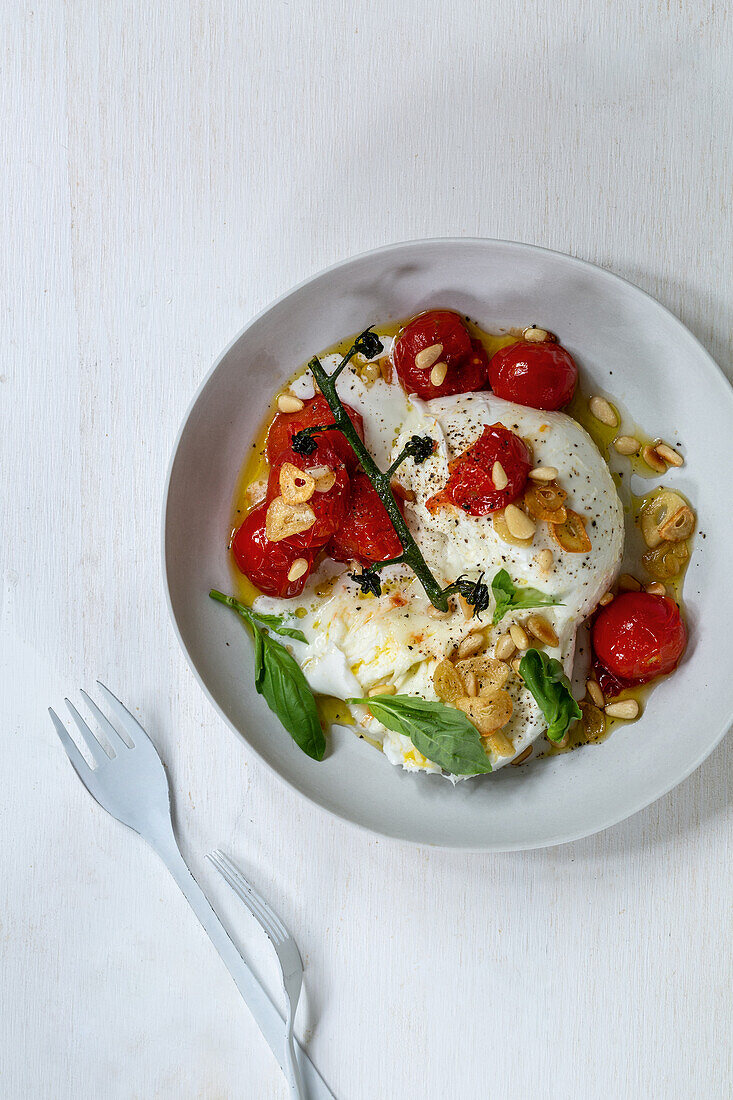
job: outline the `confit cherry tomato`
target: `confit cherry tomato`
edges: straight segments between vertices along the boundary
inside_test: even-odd
[[[282,493],[280,474],[286,463],[311,474],[316,480],[316,490],[306,502],[316,516],[314,524],[307,530],[289,537],[287,541],[293,547],[302,549],[321,548],[340,526],[346,513],[350,490],[349,476],[345,466],[332,447],[316,437],[316,447],[312,453],[306,456],[299,454],[290,448],[283,451],[273,463],[269,474],[266,500],[268,504]],[[333,483],[323,492],[317,486],[326,483],[325,478],[330,470],[334,476]]]
[[[477,390],[485,387],[488,370],[488,358],[481,342],[473,339],[459,316],[452,311],[436,310],[421,314],[405,327],[393,345],[392,359],[402,386],[409,393],[416,393],[422,400]],[[417,366],[416,358],[423,351],[441,344],[441,351],[427,368]],[[447,365],[444,381],[436,386],[430,381],[433,365],[443,362]]]
[[[281,598],[293,598],[302,592],[312,567],[316,551],[296,548],[286,541],[272,542],[267,538],[265,528],[267,504],[261,503],[249,513],[233,538],[232,551],[238,568],[264,594]],[[288,581],[288,574],[295,561],[303,557],[309,565],[304,574],[294,581]]]
[[[366,474],[360,471],[352,478],[350,499],[346,514],[338,530],[327,545],[327,553],[337,561],[347,562],[353,559],[363,564],[391,559],[402,554],[402,545],[382,502]]]
[[[641,592],[625,592],[615,597],[611,603],[600,609],[594,620],[592,628],[592,645],[597,662],[623,685],[643,683],[672,671],[677,667],[686,647],[687,632],[678,607],[673,600],[668,597]]]
[[[280,453],[290,447],[293,435],[307,427],[333,423],[333,415],[325,398],[321,394],[305,401],[303,410],[292,413],[276,413],[268,431],[266,446],[268,461],[272,464],[278,457]],[[349,444],[339,430],[333,429],[316,437],[328,443],[350,471],[356,468],[358,462]],[[343,406],[363,442],[364,436],[363,419],[359,413],[348,405]]]
[[[572,398],[578,381],[578,370],[572,356],[557,343],[534,343],[520,342],[501,349],[494,354],[489,365],[489,383],[494,393],[501,398],[541,410],[557,410],[568,404]]]
[[[484,427],[479,440],[449,464],[450,476],[444,488],[426,501],[426,507],[432,512],[446,505],[453,505],[474,516],[482,516],[503,508],[522,494],[526,485],[528,473],[532,466],[529,449],[522,439],[499,423]],[[498,460],[507,478],[507,485],[502,489],[496,489],[492,475],[494,464]]]

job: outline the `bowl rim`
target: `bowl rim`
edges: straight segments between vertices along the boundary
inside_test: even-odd
[[[160,541],[160,565],[167,609],[175,635],[189,669],[216,713],[266,769],[296,794],[333,818],[367,835],[383,837],[393,842],[443,851],[474,853],[527,851],[559,846],[593,836],[634,816],[666,795],[686,780],[716,749],[733,725],[733,707],[720,728],[685,772],[647,798],[645,794],[631,810],[626,809],[590,829],[580,829],[539,843],[519,841],[515,844],[503,842],[499,845],[466,845],[417,840],[394,831],[373,828],[337,811],[301,788],[267,761],[233,723],[216,700],[201,675],[183,638],[171,597],[166,550],[167,517],[171,482],[181,441],[193,412],[204,390],[226,356],[252,326],[279,304],[316,280],[368,257],[385,256],[408,247],[419,248],[437,245],[458,246],[495,244],[523,251],[549,254],[573,265],[587,269],[609,281],[620,282],[648,300],[668,317],[688,341],[692,341],[711,366],[727,401],[733,396],[733,386],[719,365],[695,334],[667,307],[652,295],[628,279],[596,264],[561,251],[534,244],[493,237],[447,236],[408,239],[380,246],[350,255],[310,274],[266,304],[260,311],[249,319],[223,349],[199,383],[183,415],[170,452],[162,496]]]

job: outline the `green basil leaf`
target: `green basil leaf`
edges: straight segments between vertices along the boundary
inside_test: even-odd
[[[536,649],[529,648],[520,661],[519,672],[527,687],[537,702],[548,725],[547,736],[551,741],[560,741],[574,721],[581,717],[580,707],[571,694],[570,683],[559,661]]]
[[[346,702],[367,705],[376,719],[389,729],[409,737],[416,749],[433,762],[452,774],[468,776],[492,771],[490,760],[483,748],[479,733],[463,712],[442,703],[405,695],[382,695],[366,698],[348,699]]]
[[[525,609],[542,606],[561,605],[561,601],[532,587],[516,587],[505,569],[501,569],[492,580],[492,589],[496,603],[492,622],[496,626],[510,609]]]
[[[260,628],[255,628],[261,639],[262,666],[261,677],[256,682],[257,691],[262,694],[269,706],[302,750],[315,760],[323,760],[326,744],[313,693],[299,665],[284,646],[270,637]]]
[[[274,632],[282,636],[288,636],[304,643],[308,642],[305,636],[300,630],[284,626],[284,616],[264,614],[247,607],[238,601],[234,597],[228,596],[216,590],[211,590],[209,594],[211,598],[228,606],[237,612],[249,625],[253,625],[257,622]]]

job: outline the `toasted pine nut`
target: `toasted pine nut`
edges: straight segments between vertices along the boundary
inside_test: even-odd
[[[531,326],[523,330],[522,336],[525,341],[533,343],[552,342],[556,342],[555,336],[551,333],[543,329],[536,326]]]
[[[608,704],[605,708],[605,712],[609,717],[627,720],[633,720],[639,715],[639,703],[634,699],[625,699],[614,703]]]
[[[384,356],[378,360],[381,375],[383,379],[387,384],[391,384],[392,380],[392,364],[389,356]]]
[[[512,657],[516,648],[511,636],[507,633],[500,636],[495,643],[494,654],[495,658],[505,661]]]
[[[602,691],[597,681],[593,679],[589,679],[586,683],[586,688],[588,695],[593,703],[599,708],[603,708],[605,703],[605,699]]]
[[[645,592],[649,594],[658,595],[662,596],[666,595],[666,587],[660,582],[656,582],[646,585]]]
[[[440,361],[435,364],[431,370],[430,381],[433,386],[438,387],[444,382],[448,368],[447,363]]]
[[[511,766],[517,766],[522,764],[529,758],[533,751],[533,747],[534,746],[530,745],[511,762]]]
[[[618,425],[618,417],[615,411],[608,401],[604,398],[599,396],[592,396],[589,401],[589,409],[594,418],[609,426],[614,427]]]
[[[471,670],[463,676],[466,693],[470,697],[475,697],[478,692],[478,685],[476,675]]]
[[[293,563],[287,575],[289,581],[292,582],[296,581],[306,573],[308,569],[308,561],[304,558],[297,558]]]
[[[512,640],[518,650],[523,651],[527,650],[529,647],[529,639],[527,633],[520,624],[515,623],[510,626],[509,631]]]
[[[439,342],[418,352],[415,357],[415,365],[417,369],[425,370],[433,366],[439,359],[443,351],[443,345]]]
[[[553,552],[549,549],[543,549],[537,557],[537,562],[540,568],[544,572],[548,572],[553,568],[554,560]]]
[[[508,478],[503,467],[499,461],[495,461],[492,468],[492,479],[495,489],[500,491],[506,488],[508,484]]]
[[[508,504],[504,511],[504,517],[508,530],[513,537],[521,539],[529,539],[534,535],[536,528],[535,522],[523,511],[514,504]]]
[[[304,402],[299,398],[291,394],[282,394],[278,397],[277,404],[278,410],[283,413],[291,413],[301,411],[304,407]]]
[[[645,463],[658,473],[666,473],[667,465],[663,458],[657,453],[656,444],[647,444],[642,451],[642,457]]]
[[[612,602],[614,598],[614,594],[609,591],[604,594],[599,600],[600,606],[606,606]]]
[[[520,670],[521,658],[516,657],[510,663],[512,668],[514,672],[518,675],[520,674]]]
[[[614,441],[614,447],[619,454],[626,455],[633,455],[637,454],[641,446],[640,442],[636,437],[630,436],[618,436]]]
[[[684,462],[683,457],[674,449],[665,443],[660,443],[656,445],[656,453],[669,465],[675,467],[681,467]]]
[[[452,614],[451,610],[444,611],[440,610],[430,603],[426,610],[426,614],[430,617],[437,620],[444,620],[450,618]]]
[[[463,614],[464,619],[468,621],[472,619],[474,615],[474,606],[467,601],[463,595],[459,595],[458,598],[459,605]]]
[[[552,466],[539,466],[529,471],[528,477],[537,481],[553,481],[558,475],[558,469]]]
[[[530,633],[544,644],[556,648],[560,641],[554,629],[544,616],[540,614],[534,614],[529,616],[526,624]]]
[[[457,650],[457,655],[459,659],[464,659],[478,652],[482,647],[484,643],[484,638],[482,633],[471,633],[459,643]]]
[[[622,592],[640,591],[642,587],[639,581],[628,573],[621,573],[618,579],[617,586],[619,591]]]
[[[374,686],[368,690],[367,695],[369,697],[373,697],[379,695],[392,695],[396,694],[396,687],[391,684],[380,684]]]

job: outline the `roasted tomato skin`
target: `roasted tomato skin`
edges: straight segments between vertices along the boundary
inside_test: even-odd
[[[643,592],[627,592],[616,596],[612,602],[599,610],[594,619],[592,629],[592,645],[597,662],[623,686],[643,683],[671,672],[676,668],[686,648],[687,632],[678,607],[671,598]]]
[[[406,326],[396,340],[392,352],[393,363],[405,392],[417,394],[423,400],[483,389],[486,384],[488,369],[488,358],[482,344],[472,338],[458,314],[446,310],[434,310],[420,315]],[[415,364],[415,358],[418,353],[437,344],[442,344],[442,350],[436,362],[445,362],[448,368],[445,379],[438,387],[430,381],[432,367],[420,370]]]
[[[482,434],[477,441],[450,464],[448,481],[442,490],[427,500],[426,507],[433,512],[442,506],[453,505],[474,516],[482,516],[504,508],[523,493],[532,464],[529,449],[521,438],[499,423],[485,426]],[[508,480],[506,487],[500,490],[495,487],[492,476],[493,464],[500,461]]]
[[[549,411],[561,409],[571,401],[577,385],[578,371],[572,356],[560,344],[519,342],[496,351],[489,364],[489,384],[494,393],[501,398],[530,407]]]
[[[335,561],[346,562],[354,560],[366,565],[376,561],[388,560],[401,554],[403,547],[382,502],[365,473],[360,471],[352,478],[350,499],[346,514],[340,527],[327,546],[326,551]]]
[[[346,513],[350,490],[350,481],[346,467],[330,444],[321,442],[317,436],[317,445],[312,454],[305,456],[299,454],[290,448],[280,453],[270,469],[266,499],[268,504],[276,497],[281,495],[280,472],[285,462],[305,471],[325,466],[334,472],[336,479],[334,485],[326,492],[315,491],[307,502],[315,514],[316,520],[311,528],[299,534],[291,536],[287,541],[294,547],[304,549],[323,547],[341,524]]]
[[[321,394],[305,401],[303,410],[292,413],[276,413],[268,431],[266,446],[267,459],[272,465],[282,452],[290,448],[293,435],[307,427],[332,423],[333,415],[325,398]],[[332,448],[350,471],[357,467],[358,461],[346,439],[336,428],[324,433],[320,433],[316,438],[323,440]],[[359,413],[345,403],[344,408],[348,414],[360,438],[364,440],[363,419]]]
[[[263,502],[250,512],[235,534],[232,543],[232,551],[239,570],[264,594],[281,598],[293,598],[302,592],[311,570],[316,551],[302,550],[285,541],[272,543],[266,536],[265,528],[267,504]],[[297,558],[305,558],[309,568],[303,576],[294,581],[288,581],[288,572]]]

